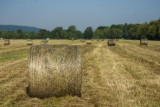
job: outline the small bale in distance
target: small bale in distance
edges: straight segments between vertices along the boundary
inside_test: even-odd
[[[86,40],[86,44],[90,45],[91,43],[92,45],[92,41],[88,40],[87,42]]]
[[[101,40],[97,39],[97,42]]]
[[[10,45],[10,40],[9,39],[5,39],[4,42],[5,47],[6,45]]]
[[[27,41],[27,45],[29,46],[33,45],[33,40],[29,39]]]
[[[41,40],[40,44],[42,45],[46,45],[48,42],[48,40]]]
[[[62,45],[36,45],[38,46],[33,46],[30,48],[29,65],[29,70],[28,74],[29,78],[29,83],[28,92],[29,96],[34,97],[38,97],[42,98],[55,96],[57,97],[67,95],[74,95],[81,96],[81,90],[82,78],[81,65],[80,46],[75,46],[77,45],[72,46]]]
[[[85,42],[85,40],[83,39],[79,40],[82,42]]]
[[[49,41],[50,39],[51,38],[47,38],[45,39]]]
[[[115,39],[109,39],[108,42],[108,46],[115,46],[116,44],[116,43]]]
[[[141,39],[140,41],[140,45],[144,45],[148,46],[148,40],[146,39]]]

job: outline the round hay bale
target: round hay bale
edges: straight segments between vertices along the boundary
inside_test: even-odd
[[[144,45],[148,46],[148,40],[146,39],[141,39],[140,41],[140,45]]]
[[[101,40],[97,39],[96,38],[97,42]]]
[[[29,65],[29,83],[28,92],[29,96],[34,97],[39,97],[41,98],[55,96],[74,95],[81,96],[81,90],[82,78],[81,65],[80,46],[76,46],[58,45],[36,45],[38,46],[33,46],[30,48]]]
[[[29,46],[33,45],[33,40],[29,39],[27,41],[27,45]]]
[[[42,45],[46,45],[48,42],[48,40],[41,40],[40,44]]]
[[[85,40],[83,39],[79,40],[82,42],[85,42]]]
[[[115,46],[116,44],[116,43],[115,39],[109,39],[108,42],[108,46]]]
[[[86,40],[86,44],[92,44],[92,41],[88,40],[87,42]]]
[[[4,41],[4,45],[10,45],[10,40],[9,39],[5,39]]]
[[[49,41],[50,39],[51,38],[47,38],[45,39]]]

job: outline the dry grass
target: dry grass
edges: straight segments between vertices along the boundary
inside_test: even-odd
[[[37,46],[31,47],[30,51],[29,66],[29,93],[31,96],[42,97],[58,96],[71,95],[76,95],[80,96],[81,94],[81,84],[82,78],[81,65],[80,50],[80,46],[76,46],[58,45],[40,45],[42,46]]]
[[[83,73],[82,88],[82,96],[80,97],[73,96],[55,97],[46,98],[42,99],[29,97],[26,92],[26,88],[28,87],[27,76],[27,60],[17,60],[10,62],[4,63],[0,69],[0,106],[5,107],[9,106],[18,107],[37,107],[74,107],[159,107],[160,103],[160,72],[160,41],[149,41],[149,46],[140,46],[138,41],[124,40],[120,40],[116,45],[116,47],[106,47],[106,42],[99,41],[99,42],[93,41],[91,45],[81,47],[84,59],[82,63],[84,66],[82,69]],[[67,44],[71,45],[80,44],[86,44],[79,40],[75,40],[74,42],[66,40],[51,40],[48,44]],[[10,51],[14,49],[14,47],[18,48],[22,48],[23,44],[19,40],[19,45],[17,42],[13,47],[9,46],[8,47],[7,51]],[[0,47],[0,52],[5,50],[6,47]],[[35,43],[39,44],[40,40],[36,40]]]

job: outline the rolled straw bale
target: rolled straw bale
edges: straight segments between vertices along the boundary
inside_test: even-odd
[[[85,42],[85,40],[83,39],[79,40],[82,42]]]
[[[40,44],[43,45],[47,44],[48,42],[48,40],[41,40]]]
[[[29,39],[28,38],[27,43],[28,46],[33,45],[33,40]]]
[[[58,45],[41,45],[37,46],[33,46],[30,48],[29,65],[29,83],[28,92],[30,96],[35,97],[48,97],[55,96],[74,95],[81,96],[81,90],[82,78],[81,65],[80,46],[76,46]]]
[[[9,39],[5,39],[4,41],[4,45],[10,45],[10,40]]]
[[[50,39],[51,38],[47,38],[45,39],[49,41]]]
[[[116,44],[116,43],[115,39],[109,39],[108,42],[108,46],[115,46]]]
[[[147,47],[148,43],[148,40],[146,39],[141,39],[140,41],[140,45],[146,45]]]
[[[88,40],[87,42],[86,40],[86,44],[92,44],[92,41]]]

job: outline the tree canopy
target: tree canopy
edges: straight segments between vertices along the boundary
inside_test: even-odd
[[[13,39],[44,39],[48,38],[55,39],[78,39],[82,38],[87,39],[93,39],[91,38],[98,39],[102,39],[113,38],[118,39],[122,38],[127,39],[136,39],[147,38],[151,40],[160,40],[160,19],[156,20],[155,20],[148,22],[150,23],[134,24],[126,24],[128,23],[122,24],[114,24],[110,26],[100,26],[93,30],[92,27],[87,27],[83,32],[77,29],[75,25],[72,25],[65,29],[62,27],[57,27],[50,31],[45,29],[40,29],[39,32],[25,32],[20,29],[17,29],[17,31],[0,31],[0,38]]]

